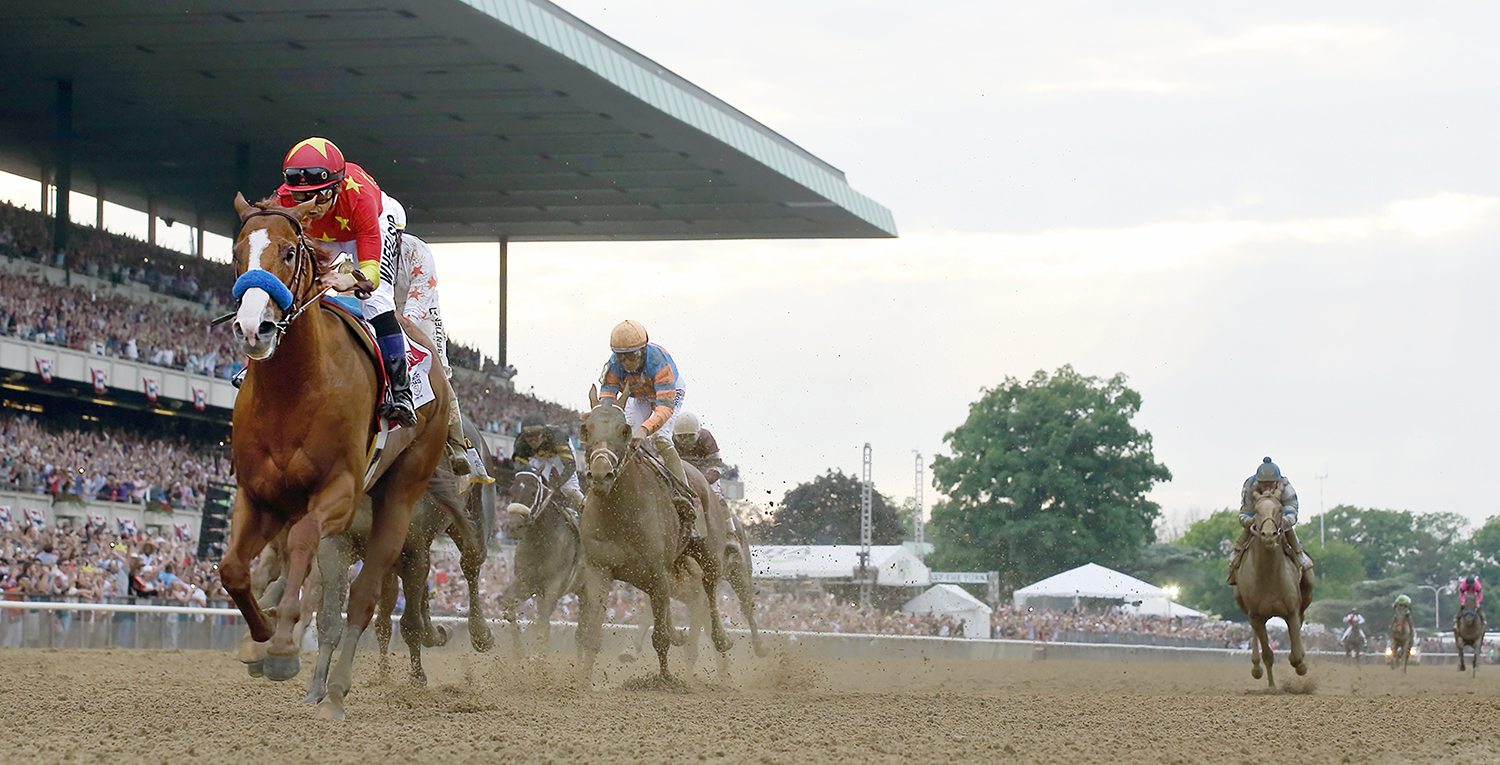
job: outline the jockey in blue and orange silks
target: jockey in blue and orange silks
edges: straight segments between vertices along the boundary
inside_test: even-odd
[[[360,277],[331,271],[321,276],[321,284],[344,293],[359,287],[362,315],[374,328],[382,360],[391,383],[393,401],[385,414],[404,426],[415,424],[405,339],[396,318],[392,285],[402,230],[407,220],[403,206],[381,190],[373,178],[357,164],[346,162],[340,149],[327,139],[314,136],[294,145],[283,161],[284,182],[277,190],[279,204],[289,208],[310,200],[317,201],[304,220],[304,234],[333,250],[354,256]]]
[[[1483,602],[1482,586],[1477,576],[1466,576],[1459,582],[1458,591],[1461,608],[1465,610],[1470,609],[1469,598],[1473,599],[1472,609],[1478,611]]]
[[[612,353],[604,368],[600,382],[599,399],[612,401],[623,395],[626,421],[632,428],[632,445],[648,442],[680,484],[673,492],[673,501],[687,529],[692,529],[696,519],[692,494],[678,453],[672,439],[676,421],[685,401],[685,383],[672,356],[662,347],[651,342],[644,326],[632,320],[625,320],[612,329],[610,340]]]

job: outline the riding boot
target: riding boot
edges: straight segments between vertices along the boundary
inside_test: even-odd
[[[472,472],[466,454],[467,442],[462,430],[461,416],[456,395],[450,398],[450,405],[448,409],[448,422],[447,441],[445,445],[445,454],[449,462],[450,468],[454,474],[460,476],[468,475]]]
[[[411,383],[404,336],[399,334],[380,337],[377,341],[382,353],[382,358],[390,383],[392,398],[390,405],[384,414],[399,425],[411,427],[417,423],[411,390]]]
[[[1232,586],[1237,585],[1237,572],[1249,543],[1251,536],[1249,529],[1247,528],[1242,530],[1242,534],[1234,545],[1232,557],[1230,562],[1227,583]]]
[[[1289,527],[1283,532],[1288,546],[1294,554],[1294,558],[1298,561],[1302,571],[1310,571],[1314,566],[1314,562],[1305,551],[1294,529]]]
[[[684,537],[690,540],[699,537],[696,528],[697,512],[695,506],[695,498],[687,481],[680,457],[674,446],[668,440],[664,446],[661,442],[657,443],[658,452],[667,468],[678,481],[678,485],[673,487],[673,503],[677,510],[685,530]]]

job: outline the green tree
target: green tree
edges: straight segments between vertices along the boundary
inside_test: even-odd
[[[779,506],[774,508],[770,521],[752,525],[749,530],[756,539],[772,544],[860,544],[862,498],[861,481],[840,471],[830,471],[787,492]],[[904,539],[904,527],[897,509],[879,492],[872,491],[872,540],[874,544],[900,544]]]
[[[1348,599],[1352,597],[1352,589],[1355,584],[1365,579],[1366,567],[1361,552],[1354,546],[1337,539],[1328,539],[1326,545],[1321,544],[1316,534],[1305,534],[1302,538],[1305,550],[1315,561],[1316,582],[1314,589],[1314,599]]]
[[[1221,556],[1227,565],[1234,543],[1243,530],[1237,509],[1226,508],[1198,521],[1194,522],[1174,544],[1192,547],[1205,554]]]
[[[1131,422],[1141,405],[1140,394],[1126,386],[1123,374],[1105,380],[1081,375],[1066,365],[1051,376],[1040,370],[1026,383],[1009,377],[1002,386],[986,390],[971,407],[966,422],[944,436],[954,455],[934,458],[934,483],[949,499],[934,506],[929,527],[935,547],[932,565],[953,570],[998,570],[1007,587],[1022,585],[1089,561],[1116,567],[1128,565],[1142,546],[1155,540],[1154,523],[1161,511],[1144,497],[1153,484],[1171,479],[1170,472],[1153,458],[1150,434],[1136,429]]]
[[[1455,576],[1454,570],[1463,565],[1464,549],[1462,536],[1467,522],[1463,517],[1452,513],[1415,514],[1409,511],[1363,509],[1341,504],[1329,511],[1324,518],[1328,538],[1351,544],[1360,551],[1365,566],[1364,579],[1377,580],[1409,572],[1421,583],[1446,582]],[[1309,523],[1303,524],[1304,544],[1311,535],[1305,530],[1318,528],[1318,520],[1315,516]]]

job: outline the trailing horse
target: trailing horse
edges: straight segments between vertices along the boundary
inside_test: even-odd
[[[1356,665],[1360,665],[1366,646],[1366,637],[1361,627],[1353,625],[1346,632],[1340,641],[1345,652],[1345,660],[1347,664],[1351,660]]]
[[[1471,675],[1477,672],[1484,637],[1486,630],[1486,622],[1482,613],[1476,608],[1467,608],[1455,616],[1454,633],[1459,660],[1458,672],[1462,672],[1466,670],[1465,657],[1466,649],[1472,649]]]
[[[561,494],[536,472],[525,470],[516,472],[506,492],[506,530],[515,542],[515,549],[512,581],[496,603],[509,625],[517,654],[525,653],[516,615],[518,605],[528,599],[536,598],[537,617],[527,633],[534,647],[544,647],[550,634],[550,621],[560,598],[567,593],[580,593],[584,556],[578,524],[566,508]]]
[[[413,505],[422,494],[443,455],[450,391],[439,370],[428,374],[434,400],[419,409],[416,425],[389,433],[382,462],[369,471],[369,453],[379,431],[374,415],[382,393],[377,360],[365,350],[333,308],[323,306],[320,279],[329,258],[304,235],[301,221],[314,202],[283,209],[270,199],[252,206],[239,194],[234,203],[242,224],[233,249],[237,279],[234,291],[240,302],[234,323],[236,338],[251,361],[232,414],[233,456],[238,483],[229,541],[220,569],[222,583],[239,608],[256,643],[269,641],[263,672],[274,681],[295,678],[301,664],[292,635],[302,584],[309,572],[317,539],[342,534],[352,525],[360,495],[368,493],[372,503],[371,537],[363,570],[351,587],[346,630],[318,712],[321,717],[342,719],[358,641],[373,616],[381,588],[406,539]],[[289,571],[282,599],[270,612],[263,611],[251,593],[250,562],[287,526],[294,526],[289,539]],[[295,524],[310,514],[317,526],[299,535]],[[421,336],[407,321],[408,336]]]
[[[615,580],[624,581],[647,593],[656,626],[651,639],[659,660],[659,682],[676,685],[666,663],[670,644],[682,645],[683,637],[672,627],[670,605],[674,580],[695,583],[705,591],[714,645],[722,653],[732,645],[718,617],[714,588],[720,577],[719,558],[700,543],[691,551],[674,505],[668,480],[631,441],[631,429],[622,410],[612,403],[600,403],[596,389],[590,389],[591,410],[579,431],[591,477],[580,528],[585,555],[582,598],[576,640],[580,656],[580,682],[585,688],[592,684],[592,668],[601,647],[605,598]]]
[[[1414,630],[1411,622],[1410,607],[1403,605],[1396,605],[1389,630],[1390,666],[1393,670],[1399,662],[1401,666],[1403,674],[1405,674],[1413,646]]]
[[[1251,648],[1252,677],[1261,678],[1263,660],[1269,687],[1275,687],[1271,666],[1275,658],[1266,631],[1266,623],[1269,618],[1279,616],[1286,621],[1290,643],[1289,661],[1299,676],[1306,673],[1305,655],[1300,633],[1306,609],[1311,600],[1312,577],[1304,578],[1299,563],[1293,560],[1283,543],[1281,503],[1275,496],[1261,494],[1254,502],[1255,513],[1249,526],[1253,536],[1245,552],[1234,588],[1237,605],[1249,618],[1255,638]]]
[[[407,598],[400,631],[409,651],[411,683],[424,686],[427,680],[421,660],[421,648],[446,645],[451,635],[446,626],[431,624],[427,586],[431,546],[438,534],[447,533],[460,552],[460,566],[468,586],[468,632],[474,649],[482,653],[493,647],[493,636],[484,618],[481,591],[481,568],[487,556],[486,519],[492,515],[495,496],[493,485],[474,484],[463,490],[464,479],[454,475],[446,460],[440,462],[425,494],[415,507],[396,570],[388,574],[383,585],[375,624],[381,677],[386,676],[388,650],[392,633],[392,615],[398,596],[398,581]],[[369,542],[372,503],[363,501],[352,527],[344,534],[322,539],[318,551],[318,566],[330,586],[324,587],[320,613],[340,614],[344,606],[348,584],[347,571],[354,561],[362,559]],[[304,703],[317,703],[324,692],[333,650],[343,636],[344,626],[338,619],[319,620],[319,657]],[[490,452],[477,429],[466,418],[461,422],[466,436],[487,461]]]
[[[707,548],[720,554],[721,581],[729,583],[739,602],[741,613],[749,628],[753,650],[759,658],[769,655],[769,650],[764,646],[754,617],[753,588],[750,559],[750,545],[743,527],[695,466],[684,463],[685,472],[704,509]],[[689,669],[696,664],[698,636],[709,627],[703,617],[707,611],[699,596],[699,588],[693,587],[683,598],[689,607],[690,623],[684,652]],[[648,613],[633,641],[633,647],[620,655],[622,661],[633,661],[642,653],[646,636],[654,625]],[[685,585],[678,583],[673,592],[680,592]]]

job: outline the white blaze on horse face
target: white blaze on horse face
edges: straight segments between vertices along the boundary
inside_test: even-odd
[[[239,338],[248,356],[258,360],[263,359],[270,355],[273,345],[260,337],[260,327],[263,322],[275,320],[271,310],[271,299],[269,293],[260,288],[250,288],[243,293],[236,316],[235,325],[238,330]],[[261,256],[270,243],[268,232],[262,229],[249,232],[248,245],[247,271],[261,270]]]

